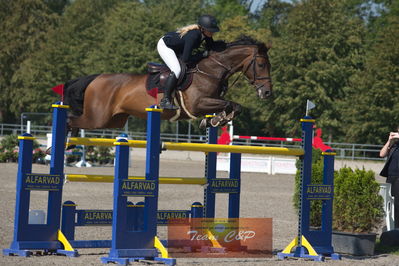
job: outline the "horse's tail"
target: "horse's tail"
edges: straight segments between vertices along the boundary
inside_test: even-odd
[[[55,86],[52,90],[58,94],[60,94],[65,105],[69,105],[71,113],[75,116],[79,116],[83,114],[84,93],[87,87],[99,74],[92,75],[86,76],[71,80],[67,81],[66,83]]]

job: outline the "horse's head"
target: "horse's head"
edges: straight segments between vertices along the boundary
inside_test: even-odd
[[[270,73],[271,71],[271,65],[268,56],[268,47],[263,43],[261,43],[247,36],[241,36],[239,40],[229,43],[219,42],[215,43],[214,54],[217,55],[219,51],[220,56],[218,64],[223,66],[229,72],[229,76],[234,73],[241,70],[255,88],[259,98],[264,99],[272,94],[272,85]],[[220,62],[225,62],[226,59],[229,67]]]
[[[255,88],[257,92],[259,98],[264,99],[272,95],[272,85],[270,71],[271,73],[271,66],[268,55],[268,49],[263,43],[259,44],[254,45],[252,51],[248,57],[244,60],[243,65],[243,70],[244,75],[248,78],[250,82]]]

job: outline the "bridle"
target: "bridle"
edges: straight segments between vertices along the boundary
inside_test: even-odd
[[[249,81],[251,85],[256,85],[255,82],[259,80],[271,80],[270,76],[257,77],[256,66],[256,59],[259,57],[267,58],[268,57],[262,55],[258,55],[256,51],[253,56],[250,62],[246,67],[235,79],[230,87],[233,87],[241,76],[241,75],[246,74],[252,64],[253,68],[253,79]],[[225,65],[221,62],[217,60],[214,56],[211,55],[207,57],[217,64],[227,70],[227,72],[223,73],[220,77],[207,73],[199,69],[198,63],[196,66],[195,72],[197,72],[208,76],[214,79],[221,80],[233,74],[232,72],[233,68],[230,67]],[[265,85],[263,83],[262,85],[256,86],[255,87],[256,90],[260,89]]]
[[[232,86],[237,82],[238,78],[240,78],[241,75],[246,73],[252,64],[253,68],[253,79],[249,81],[251,85],[257,85],[254,83],[258,80],[271,80],[271,78],[270,76],[258,77],[256,71],[256,58],[261,57],[266,59],[268,57],[261,55],[257,55],[257,53],[255,53],[249,64],[247,66],[245,70],[241,72],[239,76],[235,79],[232,85]],[[255,87],[256,91],[257,90],[264,86],[264,84]]]

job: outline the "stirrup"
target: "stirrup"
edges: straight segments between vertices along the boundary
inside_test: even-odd
[[[160,104],[160,108],[162,109],[175,110],[179,109],[179,107],[174,105],[169,99],[164,99],[166,100],[161,100]]]

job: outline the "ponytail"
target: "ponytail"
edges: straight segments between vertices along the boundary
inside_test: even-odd
[[[199,25],[197,24],[191,24],[193,25],[189,25],[179,28],[178,30],[177,28],[177,33],[179,33],[181,39],[188,31],[198,29],[200,29]]]

